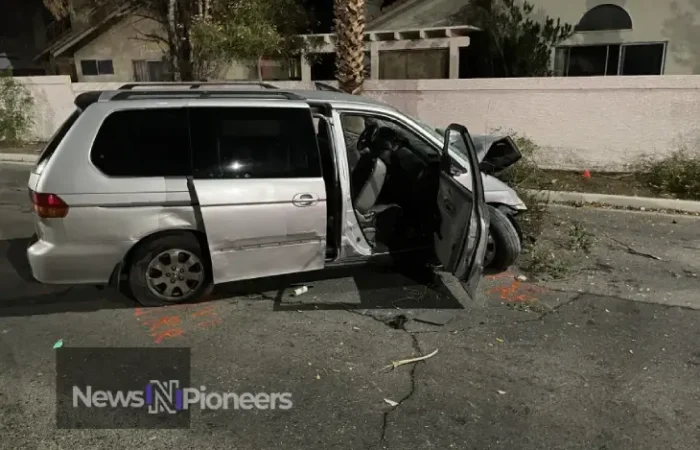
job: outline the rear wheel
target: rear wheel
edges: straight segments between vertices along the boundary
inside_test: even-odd
[[[521,252],[521,242],[517,231],[510,220],[505,213],[489,204],[488,209],[490,220],[489,234],[484,262],[485,269],[492,273],[495,272],[502,272],[506,270],[515,263]]]
[[[199,300],[211,290],[212,285],[210,271],[199,242],[195,236],[190,234],[164,236],[145,243],[141,247],[137,248],[129,272],[129,285],[132,293],[137,301],[144,306],[158,306],[183,303]]]

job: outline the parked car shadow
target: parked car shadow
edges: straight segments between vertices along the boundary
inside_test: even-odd
[[[463,309],[463,306],[432,268],[427,267],[413,270],[396,270],[396,268],[370,265],[348,268],[328,269],[320,271],[218,285],[212,295],[212,299],[228,298],[234,296],[257,296],[274,301],[273,310],[278,312],[312,310],[385,309]],[[305,287],[309,290],[301,295],[295,295],[294,290]]]
[[[73,286],[53,286],[43,285],[33,280],[30,267],[26,257],[26,250],[33,238],[18,238],[20,239],[0,240],[0,297],[0,317],[30,316],[70,312],[86,312],[110,309],[121,309],[132,308],[136,306],[135,302],[117,292],[116,290],[105,287],[101,288],[89,285]]]
[[[348,268],[341,268],[238,282],[218,285],[204,301],[222,300],[237,296],[274,300],[273,311],[372,309],[463,309],[462,305],[444,284],[439,276],[429,267],[397,270],[388,266],[371,265]],[[49,286],[40,284],[33,280],[26,256],[26,250],[32,238],[0,240],[0,256],[5,256],[5,261],[0,262],[0,274],[7,274],[0,279],[0,317],[29,316],[71,312],[85,312],[114,309],[131,309],[138,306],[135,301],[113,288],[87,285],[63,286]],[[307,294],[295,297],[294,290],[305,285],[309,290]]]
[[[24,281],[28,282],[33,281],[29,264],[26,255],[27,249],[34,238],[27,238],[13,239],[5,241],[0,241],[3,245],[0,248],[7,246],[5,257],[20,278]]]

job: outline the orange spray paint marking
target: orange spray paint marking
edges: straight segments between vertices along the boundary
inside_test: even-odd
[[[520,281],[515,280],[509,285],[495,287],[489,290],[489,294],[494,294],[498,295],[500,299],[509,302],[523,302],[537,300],[535,296],[536,294],[544,292],[545,289],[532,285],[527,284],[523,285]]]
[[[154,332],[160,328],[167,327],[173,327],[178,325],[182,322],[179,316],[164,316],[157,319],[153,319],[145,322],[144,324],[150,327],[150,331]]]
[[[154,337],[154,342],[159,345],[163,340],[176,337],[182,336],[185,332],[180,328],[171,328],[173,329],[168,329],[161,332],[156,332],[151,334],[152,337]]]

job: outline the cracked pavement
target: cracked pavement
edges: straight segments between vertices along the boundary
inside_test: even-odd
[[[484,278],[478,302],[466,302],[450,278],[419,272],[408,277],[383,270],[338,271],[307,280],[294,277],[220,287],[210,302],[189,308],[141,309],[110,291],[89,286],[42,286],[24,281],[26,266],[22,261],[27,237],[33,232],[26,202],[26,166],[0,166],[0,349],[0,449],[278,449],[670,449],[700,449],[700,293],[697,276],[700,271],[700,218],[581,208],[552,208],[552,215],[564,236],[570,222],[581,222],[596,238],[590,253],[573,254],[567,279],[552,281],[518,280],[516,271]],[[55,421],[55,343],[59,338],[65,347],[185,346],[192,349],[191,380],[212,390],[246,392],[292,392],[292,410],[193,411],[191,427],[185,430],[56,430]],[[452,318],[441,327],[414,320],[435,308]],[[425,361],[382,370],[393,361],[430,354],[437,349],[438,353]],[[310,291],[299,297],[289,296],[294,284],[304,282]]]

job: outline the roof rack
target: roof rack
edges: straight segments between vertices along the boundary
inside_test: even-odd
[[[221,89],[211,90],[201,90],[197,89],[192,91],[162,90],[143,90],[133,91],[129,90],[117,93],[109,99],[112,100],[123,100],[154,97],[161,98],[197,98],[201,99],[212,98],[233,98],[280,99],[306,101],[305,98],[297,94],[279,90],[251,90],[225,90]]]
[[[166,87],[170,86],[177,87],[188,87],[191,89],[200,89],[201,87],[214,86],[255,86],[267,89],[278,89],[277,86],[268,83],[258,82],[249,82],[241,81],[225,82],[218,81],[214,82],[158,82],[136,83],[130,83],[122,85],[118,90],[134,90],[134,88],[145,87]]]

